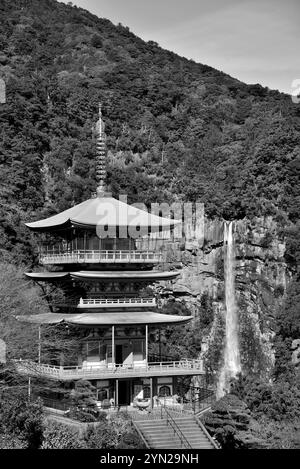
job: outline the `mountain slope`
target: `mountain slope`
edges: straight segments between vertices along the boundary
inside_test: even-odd
[[[246,85],[216,70],[183,58],[162,49],[155,43],[142,41],[122,25],[115,26],[108,20],[100,19],[84,10],[50,0],[3,0],[0,6],[1,25],[0,38],[0,76],[6,81],[7,103],[0,105],[0,168],[3,183],[1,189],[1,245],[5,252],[14,249],[14,258],[19,259],[30,254],[30,242],[22,221],[58,212],[90,196],[95,187],[95,147],[92,137],[92,127],[96,117],[98,101],[103,103],[109,153],[108,181],[114,194],[121,189],[127,192],[130,201],[202,200],[205,204],[207,215],[211,217],[240,218],[272,214],[285,225],[295,221],[300,206],[296,199],[297,169],[299,173],[300,107],[291,102],[290,97],[257,85]]]

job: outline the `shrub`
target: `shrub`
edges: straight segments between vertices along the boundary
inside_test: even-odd
[[[252,377],[244,377],[240,376],[238,380],[232,381],[231,392],[246,402],[250,410],[255,418],[265,417],[277,421],[285,420],[286,421],[292,421],[300,417],[300,387],[298,383],[294,384],[288,383],[283,381],[279,381],[272,384],[261,381]]]
[[[21,396],[14,396],[10,394],[9,396],[5,395],[1,395],[0,408],[0,429],[2,433],[6,435],[9,434],[18,439],[26,442],[26,447],[29,448],[35,449],[39,448],[42,441],[43,429],[42,423],[43,413],[41,401],[29,402]]]
[[[47,425],[44,431],[43,437],[43,441],[41,449],[84,449],[85,445],[84,441],[79,437],[78,431],[71,429],[64,425],[53,422],[47,422]]]

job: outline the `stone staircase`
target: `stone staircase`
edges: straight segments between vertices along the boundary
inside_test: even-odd
[[[216,449],[217,447],[215,443],[198,421],[193,415],[173,416],[173,421],[175,421],[176,432],[174,429],[167,420],[167,418],[148,420],[136,420],[134,423],[149,448],[156,449]]]

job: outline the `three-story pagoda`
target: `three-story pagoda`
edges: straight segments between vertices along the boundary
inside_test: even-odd
[[[179,271],[163,271],[162,266],[163,244],[158,250],[156,241],[162,232],[171,233],[177,221],[157,216],[113,198],[106,191],[105,185],[106,171],[106,158],[104,126],[100,108],[98,124],[97,153],[97,191],[94,197],[58,214],[45,219],[26,224],[34,233],[48,233],[51,243],[39,247],[39,262],[50,269],[43,272],[25,274],[32,280],[63,285],[67,297],[49,313],[19,317],[19,319],[39,324],[40,331],[44,325],[64,323],[80,328],[80,350],[74,366],[65,366],[63,356],[59,364],[42,363],[40,350],[36,364],[32,362],[29,367],[19,362],[19,371],[61,381],[89,380],[96,388],[99,408],[105,402],[109,401],[115,406],[145,403],[152,407],[155,403],[154,396],[167,396],[170,402],[177,393],[177,377],[199,375],[204,373],[201,360],[164,361],[161,357],[150,357],[149,352],[149,329],[169,325],[183,324],[191,320],[191,316],[163,314],[159,312],[156,298],[149,287],[156,282],[173,280],[179,275]]]

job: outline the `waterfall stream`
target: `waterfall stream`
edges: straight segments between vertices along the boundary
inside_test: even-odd
[[[227,224],[225,221],[224,228],[224,271],[225,293],[225,299],[226,315],[224,359],[223,364],[219,378],[217,389],[217,398],[221,397],[230,390],[230,379],[236,376],[241,370],[239,345],[238,334],[238,310],[236,305],[235,296],[235,255],[233,231],[233,222]]]

